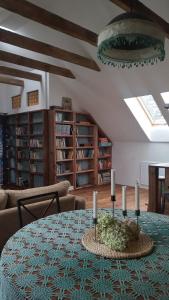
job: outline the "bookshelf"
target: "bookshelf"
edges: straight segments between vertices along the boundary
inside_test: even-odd
[[[78,112],[74,112],[69,110],[59,109],[53,109],[49,111],[49,124],[50,132],[49,137],[50,165],[49,180],[50,184],[64,180],[69,180],[72,186],[76,189],[101,184],[109,183],[108,176],[110,180],[111,158],[111,142],[107,139],[103,149],[101,139],[103,143],[103,138],[107,138],[93,119],[88,113]]]
[[[97,136],[97,127],[94,123],[89,114],[83,113],[75,113],[75,187],[76,189],[81,188],[86,186],[95,185],[96,181],[95,173],[96,167],[96,158]]]
[[[16,155],[16,123],[17,119],[16,115],[8,115],[6,121],[6,175],[6,180],[5,185],[17,186],[17,171],[16,167],[17,162]]]
[[[69,180],[74,187],[74,115],[72,110],[66,110],[58,109],[56,110],[49,110],[49,126],[50,130],[49,139],[50,159],[49,166],[50,164],[49,181],[50,184],[61,181],[65,180]]]
[[[10,115],[6,116],[6,175],[7,173],[6,185],[10,187],[36,187],[51,184],[65,180],[69,180],[72,186],[76,189],[90,186],[110,183],[110,174],[112,162],[112,144],[110,140],[104,133],[89,114],[81,112],[74,112],[71,110],[66,110],[59,108],[55,108],[50,110],[42,110]],[[0,158],[0,169],[1,167],[1,156]]]
[[[49,161],[48,140],[48,111],[46,110],[40,110],[42,111],[38,111],[30,112],[29,119],[29,144],[30,158],[29,156],[30,166],[31,186],[41,186],[48,185],[48,167]]]
[[[6,118],[5,114],[0,114],[0,185],[1,187],[4,183],[5,179],[5,174],[4,170],[6,165],[6,160],[4,159],[5,155],[5,151],[6,147],[5,148],[6,138]]]
[[[7,158],[8,164],[7,168],[8,176],[7,185],[11,186],[12,185],[20,187],[34,187],[46,185],[48,184],[48,115],[47,110],[41,110],[11,115],[7,116]]]
[[[98,147],[97,166],[97,172],[98,176],[97,181],[98,185],[105,184],[107,184],[111,182],[111,175],[112,157],[112,143],[110,140],[99,127],[98,129]]]

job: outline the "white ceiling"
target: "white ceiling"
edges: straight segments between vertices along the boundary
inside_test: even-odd
[[[97,50],[94,46],[69,36],[56,31],[7,11],[0,9],[0,25],[14,30],[18,33],[34,38],[85,56],[93,58],[100,66],[102,72],[98,72],[69,63],[16,47],[1,43],[0,49],[2,49],[42,61],[51,63],[68,68],[75,74],[76,80],[50,75],[53,83],[60,83],[65,86],[65,90],[69,91],[69,96],[80,104],[81,107],[92,114],[96,120],[106,132],[112,140],[144,142],[148,140],[144,133],[123,101],[123,98],[127,98],[137,96],[142,96],[146,94],[152,94],[164,114],[167,121],[169,124],[169,112],[163,109],[163,103],[159,93],[169,91],[169,42],[166,38],[166,57],[165,61],[154,66],[149,66],[124,70],[114,68],[102,65],[97,58]],[[54,0],[31,0],[31,2],[84,27],[98,33],[113,17],[124,12],[108,0]],[[169,0],[144,0],[143,3],[169,22]],[[22,69],[28,70],[26,67]]]

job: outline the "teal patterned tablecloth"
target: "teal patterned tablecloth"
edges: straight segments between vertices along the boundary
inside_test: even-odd
[[[118,300],[149,300],[169,300],[169,217],[153,213],[141,213],[140,220],[141,229],[146,233],[154,240],[155,244],[154,250],[150,255],[137,259],[120,260],[110,259],[94,255],[86,250],[81,243],[81,239],[86,229],[92,226],[92,210],[80,210],[53,215],[39,220],[24,227],[9,239],[3,250],[1,258],[0,275],[0,300],[53,300],[57,299],[88,300],[103,299]],[[135,213],[130,211],[128,215],[133,218]],[[121,211],[117,210],[116,215],[121,217]]]

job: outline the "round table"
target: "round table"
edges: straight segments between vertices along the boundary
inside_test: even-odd
[[[150,255],[137,259],[120,260],[110,259],[98,256],[87,251],[81,243],[81,239],[86,229],[92,226],[92,210],[81,210],[77,211],[67,212],[56,215],[52,215],[34,222],[24,227],[11,237],[8,241],[3,250],[1,258],[0,289],[0,299],[7,300],[23,300],[27,299],[38,300],[53,300],[58,299],[85,300],[103,299],[119,300],[147,299],[169,300],[169,217],[153,213],[142,212],[139,221],[142,230],[146,233],[154,240],[155,244],[154,250]],[[121,210],[116,210],[115,215],[121,218]],[[127,216],[134,218],[134,212],[130,211]],[[110,210],[102,209],[101,211],[112,211]]]

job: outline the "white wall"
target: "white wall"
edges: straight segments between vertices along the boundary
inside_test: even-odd
[[[80,101],[78,101],[76,95],[74,98],[74,94],[70,88],[68,84],[68,81],[74,80],[73,79],[63,78],[62,79],[58,76],[51,74],[49,74],[49,107],[54,105],[61,106],[62,106],[62,97],[67,97],[72,98],[72,109],[75,111],[81,111],[85,108],[84,105],[80,105]]]
[[[140,182],[140,163],[145,161],[154,162],[169,162],[169,143],[139,143],[129,142],[131,143],[125,142],[114,142],[112,149],[112,165],[116,170],[116,180],[117,184],[133,186],[138,178]],[[148,178],[147,174],[144,175]]]
[[[7,113],[7,104],[6,106],[7,98],[7,90],[6,85],[2,84],[0,84],[0,113]]]
[[[20,112],[44,109],[48,107],[47,102],[48,98],[47,91],[48,77],[48,73],[43,72],[39,71],[36,70],[36,73],[42,75],[42,82],[40,82],[29,80],[24,79],[24,88],[20,87],[13,86],[9,86],[7,89],[6,96],[6,109],[9,114],[20,113]],[[27,106],[27,92],[33,91],[34,90],[39,90],[39,105]],[[19,109],[12,109],[11,97],[17,95],[21,93],[21,108]]]

